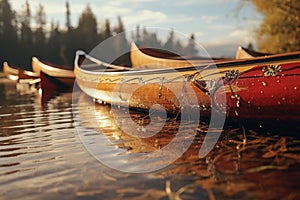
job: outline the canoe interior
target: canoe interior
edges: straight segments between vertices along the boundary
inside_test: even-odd
[[[236,53],[235,58],[238,59],[252,58],[257,57],[268,56],[273,55],[268,53],[258,52],[250,49],[244,48],[246,47],[239,46]]]

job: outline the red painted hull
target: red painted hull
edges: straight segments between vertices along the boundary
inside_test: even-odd
[[[295,63],[287,63],[279,65],[281,68],[276,75],[264,74],[264,67],[270,67],[265,65],[256,67],[239,75],[237,79],[233,81],[223,80],[224,86],[220,87],[214,94],[215,106],[221,110],[226,110],[228,117],[234,119],[245,119],[268,120],[300,120],[300,95],[299,91],[300,87],[300,62]],[[224,95],[224,91],[226,96],[226,103],[220,101],[222,95]]]
[[[72,89],[74,84],[75,79],[73,78],[64,78],[58,77],[60,78],[50,76],[43,72],[40,72],[41,83],[42,95],[42,99],[41,97],[42,104],[44,104],[48,102],[49,100],[60,92],[68,91]]]

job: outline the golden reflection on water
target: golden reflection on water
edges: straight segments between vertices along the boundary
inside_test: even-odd
[[[203,159],[199,159],[199,151],[209,125],[204,122],[199,123],[197,134],[187,151],[169,166],[154,172],[145,174],[137,174],[125,173],[114,170],[102,164],[87,152],[79,136],[78,130],[89,139],[95,136],[102,136],[100,142],[103,147],[99,153],[118,164],[123,157],[131,161],[126,167],[142,166],[142,155],[166,147],[176,135],[180,121],[172,118],[166,119],[166,123],[160,133],[148,138],[135,137],[122,131],[114,117],[110,106],[97,104],[85,95],[74,95],[70,93],[61,94],[50,100],[46,106],[42,106],[38,95],[33,91],[22,88],[18,91],[12,82],[1,82],[0,115],[1,122],[0,127],[0,186],[1,196],[7,199],[16,199],[25,197],[31,199],[60,199],[64,198],[73,199],[91,198],[102,199],[271,199],[300,199],[300,171],[300,148],[299,125],[277,127],[272,125],[261,128],[238,124],[229,124],[225,126],[221,137],[212,152]],[[150,119],[147,113],[141,113],[131,110],[131,118],[140,125],[146,127]],[[165,161],[156,157],[153,161],[146,165],[159,165]],[[189,122],[182,122],[185,131],[189,132]],[[121,119],[126,117],[120,109],[118,115]],[[71,101],[74,96],[76,101]]]
[[[166,187],[171,196],[179,193],[183,194],[185,190],[190,191],[196,188],[201,188],[206,190],[209,198],[213,199],[217,196],[233,197],[237,196],[250,198],[251,196],[261,198],[268,194],[268,199],[279,198],[292,198],[300,195],[299,191],[294,189],[299,187],[300,140],[298,135],[294,135],[290,133],[285,134],[285,130],[296,134],[300,127],[292,127],[289,129],[269,129],[271,132],[261,129],[261,132],[241,125],[230,125],[226,126],[219,141],[212,152],[204,159],[200,159],[198,153],[209,125],[205,123],[200,123],[198,129],[198,133],[189,149],[169,167],[159,171],[157,174],[164,177],[175,175],[193,177],[193,182],[175,192],[171,192],[171,183],[167,182]],[[143,138],[133,137],[123,132],[119,129],[111,112],[110,106],[96,104],[88,97],[84,96],[78,101],[85,104],[85,106],[79,106],[90,110],[90,116],[81,116],[83,119],[92,119],[91,115],[96,117],[94,118],[98,123],[98,127],[94,126],[95,121],[90,120],[83,126],[89,126],[88,123],[92,123],[94,127],[107,137],[110,140],[117,141],[114,145],[118,148],[125,149],[127,154],[136,154],[154,151],[165,146],[174,138],[180,122],[175,119],[168,119],[164,127],[159,133],[152,137],[148,138]],[[131,116],[133,120],[141,125],[146,125],[150,123],[146,113],[142,113],[132,111]],[[163,162],[163,158],[159,160],[154,160],[151,164],[155,165],[159,162]],[[131,160],[132,163],[138,160]],[[214,191],[219,191],[216,195]],[[86,107],[87,103],[90,107]]]

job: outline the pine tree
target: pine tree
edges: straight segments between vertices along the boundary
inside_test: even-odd
[[[111,30],[110,21],[107,19],[106,19],[104,24],[104,28],[102,34],[101,33],[103,40],[104,40],[112,36],[112,34]]]
[[[129,49],[129,45],[127,39],[126,40],[126,35],[123,23],[120,16],[118,16],[118,24],[116,28],[115,27],[115,32],[117,33],[113,39],[114,43],[113,50],[114,48],[114,54],[118,57],[119,57],[118,59],[114,61],[114,63],[119,64],[131,65],[130,64]]]
[[[169,51],[171,52],[173,51],[174,53],[174,32],[175,31],[171,30],[168,38],[166,42],[163,47],[164,49]]]
[[[42,58],[46,58],[45,52],[46,46],[46,35],[45,31],[46,21],[46,15],[44,10],[44,6],[41,4],[39,4],[37,12],[35,18],[37,26],[37,28],[34,33],[34,52],[35,56],[38,56]]]
[[[76,29],[73,28],[71,24],[71,14],[70,5],[68,1],[67,1],[65,6],[66,10],[66,24],[65,22],[66,27],[66,31],[63,33],[62,33],[60,37],[62,37],[61,46],[61,52],[62,50],[61,57],[62,61],[64,65],[69,67],[72,68],[75,54],[74,52],[78,49],[81,48],[78,44],[77,46],[78,41],[76,39]]]
[[[33,51],[33,33],[31,27],[31,13],[30,6],[28,0],[26,0],[25,4],[25,8],[24,10],[21,14],[20,19],[21,26],[20,31],[20,42],[19,40],[20,46],[20,53],[18,59],[19,60],[22,67],[29,70],[31,69],[31,58]]]
[[[92,11],[90,6],[89,3],[82,13],[79,19],[78,25],[76,29],[76,35],[77,45],[84,50],[88,52],[92,50],[100,41],[100,38],[98,34],[96,17]]]
[[[120,33],[125,31],[125,30],[122,20],[120,16],[118,16],[118,25],[116,29],[116,33]]]
[[[140,27],[138,24],[136,27],[136,33],[135,35],[136,41],[135,40],[136,44],[140,45],[141,41],[140,28]]]
[[[182,45],[180,41],[181,40],[177,40],[174,46],[174,51],[177,53],[179,53],[177,54],[181,56],[185,54],[185,50]]]
[[[63,65],[64,63],[62,59],[63,55],[62,57],[63,52],[62,49],[61,37],[62,37],[60,32],[59,30],[59,26],[58,22],[56,23],[52,22],[51,25],[51,29],[46,50],[47,50],[47,61],[57,64]]]
[[[0,55],[1,55],[0,59],[0,63],[3,63],[3,61],[14,62],[15,60],[16,54],[19,52],[15,51],[19,48],[17,48],[18,42],[17,32],[16,17],[15,13],[11,8],[11,6],[8,0],[0,0],[0,51]]]
[[[198,51],[196,48],[195,39],[195,37],[193,33],[191,33],[188,43],[187,47],[186,48],[186,52],[185,54],[189,56],[193,56],[197,55]]]
[[[66,27],[68,32],[71,31],[72,28],[71,23],[71,18],[70,20],[71,13],[69,3],[67,0],[66,5]]]

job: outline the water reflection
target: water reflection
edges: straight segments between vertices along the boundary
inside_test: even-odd
[[[182,188],[179,192],[195,192],[194,188],[205,190],[209,198],[224,197],[235,198],[233,197],[252,198],[257,197],[261,198],[265,196],[266,192],[271,192],[268,195],[270,199],[279,197],[284,198],[290,196],[298,196],[300,193],[294,189],[299,186],[299,181],[291,182],[289,180],[299,180],[300,174],[298,170],[299,166],[300,141],[298,136],[290,133],[299,131],[299,127],[294,127],[282,129],[263,128],[253,129],[253,127],[246,126],[239,124],[229,124],[225,127],[220,139],[213,151],[204,159],[200,159],[198,153],[208,128],[208,124],[203,122],[199,124],[197,135],[189,149],[178,159],[172,165],[156,173],[164,177],[181,175],[185,177],[190,177],[193,181]],[[116,123],[110,107],[107,105],[100,105],[92,101],[89,97],[82,95],[79,99],[79,125],[89,129],[89,131],[85,130],[85,137],[90,137],[90,143],[98,143],[94,140],[100,140],[102,144],[97,144],[98,149],[93,149],[92,155],[97,152],[108,159],[112,159],[115,166],[118,161],[123,160],[119,165],[124,164],[124,157],[129,164],[123,166],[127,167],[135,167],[145,164],[143,156],[141,154],[155,151],[165,146],[174,138],[180,122],[175,119],[167,119],[165,127],[156,136],[145,138],[133,137],[121,131],[120,124]],[[141,125],[146,125],[150,123],[148,115],[132,111],[131,118],[137,123]],[[151,160],[151,162],[146,162],[147,167],[153,165],[158,165],[166,160],[162,158],[156,157]],[[282,187],[285,180],[289,187]],[[122,109],[117,115],[122,118]],[[187,132],[189,127],[188,122],[185,126]],[[101,137],[94,137],[96,134]],[[77,131],[83,131],[81,128]],[[172,195],[176,195],[173,191]]]
[[[207,157],[200,159],[198,154],[208,127],[205,121],[199,124],[196,135],[193,142],[184,154],[169,166],[153,173],[141,174],[125,173],[111,169],[95,159],[85,148],[79,135],[83,135],[90,144],[101,144],[95,147],[98,153],[115,164],[131,168],[144,165],[142,156],[146,153],[155,151],[164,147],[175,137],[180,121],[173,119],[166,119],[166,124],[160,133],[148,138],[140,138],[124,133],[120,127],[121,124],[116,122],[109,106],[96,104],[88,97],[84,95],[76,96],[76,109],[73,110],[72,93],[59,94],[42,107],[38,93],[31,91],[17,90],[13,82],[1,80],[0,85],[0,181],[1,198],[8,199],[18,199],[22,198],[37,199],[177,199],[299,199],[300,168],[300,149],[299,126],[288,127],[282,124],[283,128],[273,127],[256,128],[239,124],[230,124],[225,127],[220,139],[213,150]],[[131,116],[134,121],[142,126],[148,125],[150,119],[148,115],[132,111]],[[146,162],[147,166],[159,165],[165,161],[157,157],[150,162]],[[189,130],[188,123],[182,123],[186,128],[187,134]],[[129,159],[125,166],[121,159]],[[119,118],[125,117],[120,109]]]

